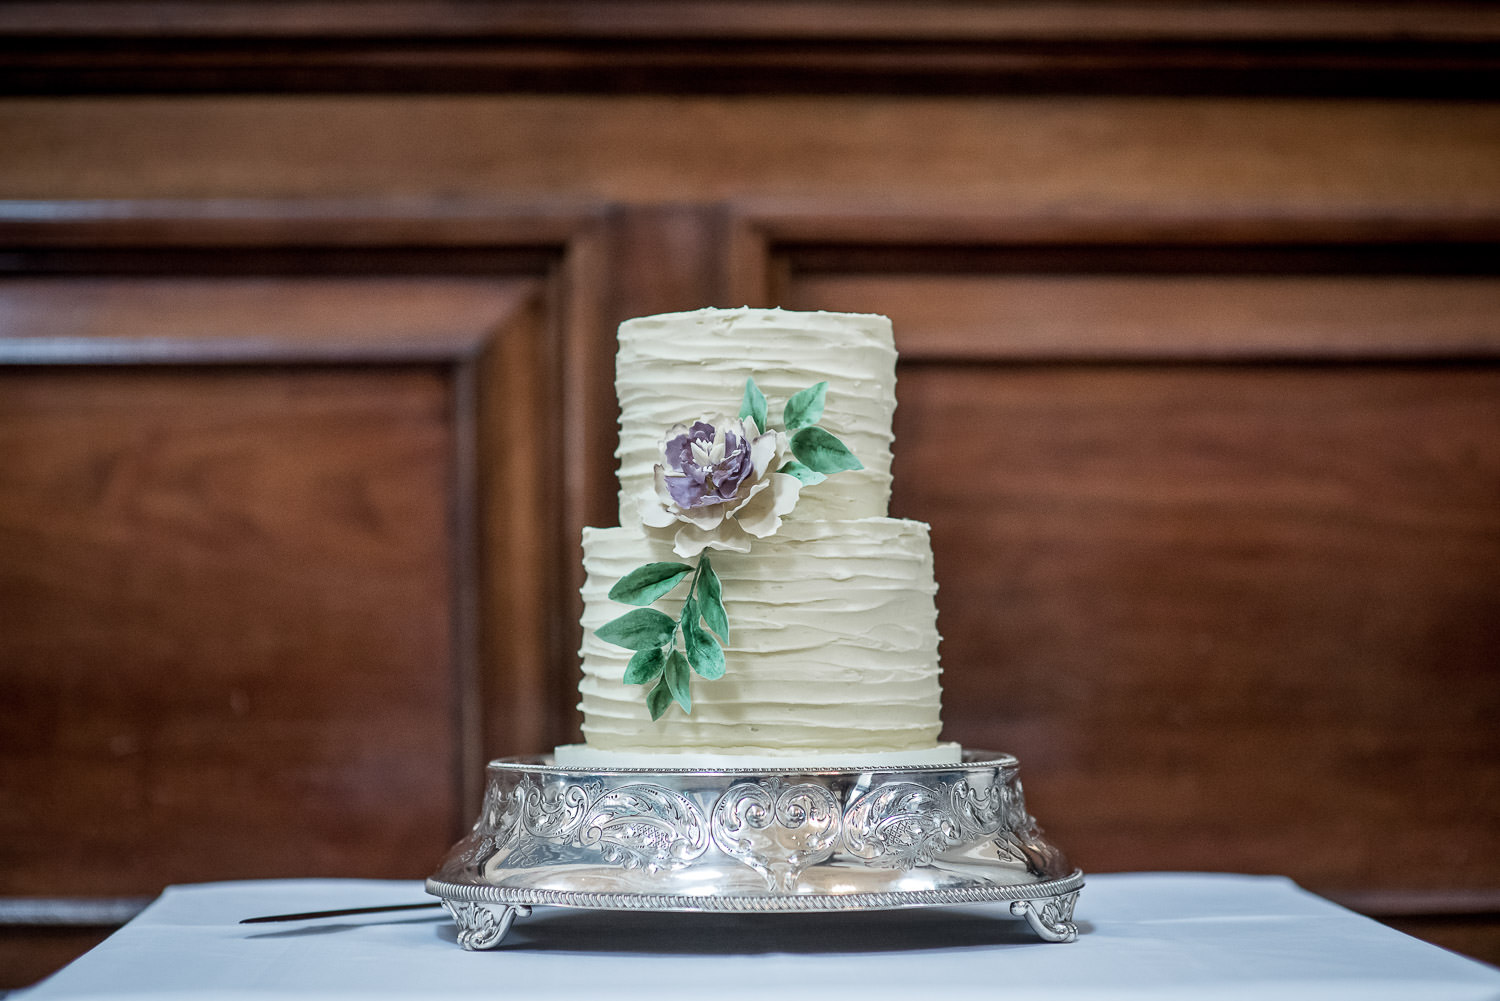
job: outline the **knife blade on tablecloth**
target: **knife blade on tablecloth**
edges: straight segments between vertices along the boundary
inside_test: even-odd
[[[373,906],[253,917],[240,920],[239,924],[282,922],[359,915],[366,914],[424,909],[440,907],[442,902],[435,901],[410,904]]]

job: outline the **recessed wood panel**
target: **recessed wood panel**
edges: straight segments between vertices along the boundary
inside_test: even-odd
[[[384,207],[370,203],[173,203],[8,208],[11,277],[0,288],[0,514],[0,702],[19,722],[0,735],[0,896],[147,897],[168,882],[262,876],[424,876],[475,814],[485,752],[528,753],[550,747],[567,724],[558,686],[566,613],[555,575],[563,537],[558,465],[536,466],[576,398],[559,391],[562,344],[592,344],[591,289],[578,260],[596,252],[593,217],[532,206],[514,215],[490,205]],[[31,928],[0,956],[0,986],[18,986],[88,943],[85,932]],[[592,474],[582,459],[567,467],[575,480]],[[69,919],[50,905],[21,911]],[[577,287],[546,291],[563,274]]]
[[[445,369],[44,369],[0,372],[0,639],[0,696],[8,721],[0,731],[0,850],[5,894],[151,894],[166,882],[286,875],[421,876],[458,827],[450,516],[454,453],[451,388]]]
[[[1500,621],[1500,370],[1485,366],[964,367],[918,365],[900,372],[893,512],[932,521],[939,583],[947,733],[956,740],[1020,754],[1036,812],[1087,870],[1197,868],[1287,873],[1318,889],[1500,886],[1500,872],[1487,846],[1500,826],[1500,676],[1493,671]]]
[[[1020,274],[1011,275],[803,274],[791,285],[789,305],[882,313],[895,317],[899,349],[905,359],[941,357],[954,360],[1164,357],[1188,358],[1453,356],[1500,353],[1500,281],[1490,276],[1225,274],[1176,275]]]

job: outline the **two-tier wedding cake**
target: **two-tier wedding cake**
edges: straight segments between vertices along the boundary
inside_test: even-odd
[[[927,524],[888,517],[896,355],[890,320],[874,315],[743,308],[677,313],[630,320],[620,326],[615,386],[620,406],[619,527],[585,529],[581,706],[586,744],[557,748],[558,764],[597,767],[816,766],[949,763],[961,757],[956,745],[940,744],[940,687],[933,564]]]
[[[1076,940],[1073,910],[1084,879],[1027,814],[1015,757],[939,744],[940,694],[933,560],[927,524],[888,517],[896,357],[890,321],[881,316],[745,308],[688,312],[631,320],[620,326],[616,381],[620,407],[620,526],[583,529],[582,702],[586,743],[558,747],[554,755],[491,761],[479,820],[426,885],[451,913],[465,949],[493,949],[533,906],[757,914],[1002,903],[1047,942]]]

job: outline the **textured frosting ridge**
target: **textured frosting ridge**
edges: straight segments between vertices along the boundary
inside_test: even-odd
[[[589,747],[642,752],[736,747],[777,754],[817,751],[931,748],[940,730],[935,586],[927,525],[885,517],[826,523],[789,523],[775,537],[758,542],[752,554],[714,553],[712,562],[723,584],[732,633],[725,650],[730,669],[721,680],[695,683],[692,715],[652,723],[638,688],[621,682],[631,652],[596,639],[592,631],[629,608],[608,600],[608,588],[642,562],[673,559],[669,542],[650,538],[631,528],[585,529],[583,679],[580,689],[585,735]],[[681,610],[681,597],[668,597],[654,606],[675,617]]]
[[[890,321],[885,316],[742,308],[730,310],[709,309],[628,320],[620,326],[615,388],[620,406],[619,476],[621,525],[639,524],[637,497],[652,494],[653,469],[664,432],[675,424],[713,413],[737,413],[747,377],[753,376],[771,404],[771,424],[779,425],[780,409],[793,394],[823,380],[829,383],[827,406],[820,424],[847,444],[864,465],[864,470],[841,473],[807,492],[791,516],[796,519],[880,517],[888,513],[896,357]]]
[[[888,517],[896,355],[890,321],[883,316],[745,308],[668,314],[631,320],[620,326],[616,374],[619,417],[620,528],[585,528],[581,704],[586,754],[636,756],[709,754],[834,763],[862,754],[958,755],[957,745],[938,745],[940,696],[934,572],[927,525]],[[594,631],[632,610],[607,596],[619,579],[646,563],[678,561],[669,532],[642,526],[640,503],[654,503],[654,471],[667,429],[710,415],[737,416],[748,376],[768,398],[768,424],[782,427],[781,410],[792,395],[825,380],[829,387],[819,425],[847,445],[865,468],[841,471],[803,489],[775,534],[754,540],[750,553],[710,550],[730,625],[723,678],[693,680],[691,714],[673,706],[655,723],[646,708],[644,687],[622,682],[632,651],[599,639]],[[654,601],[652,607],[677,620],[687,586]]]

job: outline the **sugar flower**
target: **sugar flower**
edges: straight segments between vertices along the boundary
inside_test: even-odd
[[[783,516],[795,507],[802,484],[796,477],[775,471],[784,463],[789,446],[785,432],[760,431],[753,417],[710,416],[670,428],[661,444],[662,461],[654,467],[654,495],[642,503],[641,519],[649,528],[675,529],[674,552],[687,558],[707,548],[749,553],[753,538],[765,538],[778,531]]]

